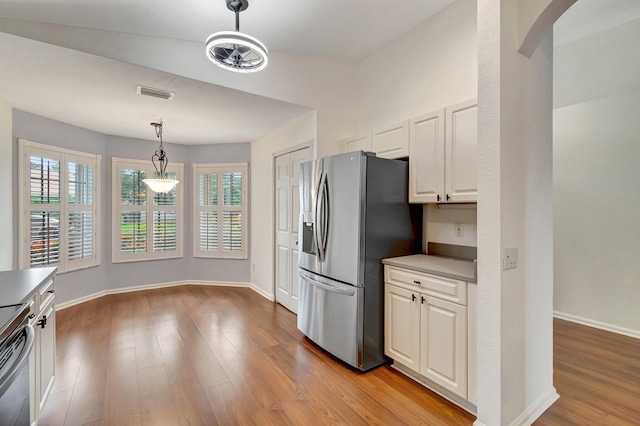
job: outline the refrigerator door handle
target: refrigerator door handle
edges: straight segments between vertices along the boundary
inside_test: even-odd
[[[322,239],[322,243],[323,257],[326,258],[326,255],[328,243],[329,229],[330,211],[330,207],[328,185],[328,177],[325,171],[324,181],[323,200],[323,206]]]
[[[331,292],[342,294],[349,296],[353,296],[356,291],[350,290],[343,290],[338,288],[315,280],[310,278],[301,272],[299,272],[299,277],[313,285]]]
[[[323,232],[325,225],[325,214],[324,209],[326,182],[326,172],[323,172],[318,185],[315,210],[315,233],[316,243],[318,250],[319,261],[324,262],[325,258],[325,248],[326,248],[324,232]]]

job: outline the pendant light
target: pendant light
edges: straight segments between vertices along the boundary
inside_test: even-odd
[[[239,13],[248,8],[248,0],[226,0],[227,8],[235,13],[236,21],[235,31],[224,31],[211,34],[206,41],[206,55],[209,60],[215,64],[225,69],[236,72],[243,73],[255,72],[264,69],[268,62],[267,51],[266,47],[257,39],[249,35],[239,32]]]
[[[162,132],[163,126],[162,118],[159,123],[150,123],[155,129],[156,135],[160,141],[160,146],[155,152],[151,159],[155,169],[157,178],[153,179],[145,179],[141,180],[154,192],[159,193],[166,193],[173,189],[179,181],[172,179],[168,179],[166,175],[166,168],[168,164],[168,158],[163,148]]]

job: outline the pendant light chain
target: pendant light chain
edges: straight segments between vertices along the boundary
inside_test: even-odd
[[[161,118],[160,123],[151,123],[151,125],[155,127],[156,136],[160,139],[160,145],[158,151],[157,149],[151,159],[159,179],[166,179],[166,168],[168,164],[168,157],[165,152],[163,148],[163,137],[162,139],[163,122]]]

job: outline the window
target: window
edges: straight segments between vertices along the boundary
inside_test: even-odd
[[[113,220],[112,225],[113,232],[112,257],[113,263],[122,262],[174,258],[183,257],[182,233],[182,188],[180,183],[166,194],[153,193],[141,180],[155,175],[155,170],[151,162],[113,157],[112,171]],[[167,176],[183,182],[183,165],[174,163],[167,166]]]
[[[22,211],[20,218],[20,244],[19,263],[22,268],[57,266],[60,272],[69,271],[94,266],[100,264],[99,247],[99,200],[98,193],[101,156],[41,144],[19,139],[19,167],[20,185],[19,194]]]
[[[218,164],[194,165],[194,257],[204,257],[247,259],[247,241],[247,163],[239,164]]]

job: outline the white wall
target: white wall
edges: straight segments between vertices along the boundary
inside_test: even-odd
[[[637,309],[640,304],[640,194],[639,188],[640,180],[640,91],[638,51],[640,47],[640,19],[558,47],[554,51],[554,96],[558,106],[554,111],[554,203],[555,209],[554,232],[555,273],[554,309],[557,315],[600,327],[640,337],[640,316]]]
[[[204,54],[201,42],[186,41],[52,24],[45,24],[0,18],[0,26],[3,32],[85,52],[194,79],[317,109],[318,122],[317,127],[318,152],[320,156],[330,155],[337,152],[337,141],[342,133],[353,125],[356,111],[355,64],[351,61],[326,57],[317,57],[274,52],[269,53],[269,66],[259,73],[232,73],[211,64]]]
[[[312,111],[294,120],[265,136],[251,143],[251,168],[250,172],[251,188],[250,198],[251,212],[250,247],[252,267],[251,276],[251,283],[265,294],[275,298],[274,279],[274,180],[274,154],[298,145],[313,141],[312,154],[314,158],[316,149],[315,140],[317,132],[317,119],[316,112]]]
[[[0,242],[0,271],[12,270],[13,266],[13,245],[9,242],[13,242],[13,215],[12,206],[14,201],[12,181],[13,177],[13,170],[12,166],[13,162],[12,125],[12,107],[0,99],[0,150],[3,154],[0,159]]]
[[[475,0],[458,0],[413,29],[381,48],[358,63],[357,69],[359,120],[356,134],[423,114],[454,104],[477,97],[477,22]]]
[[[552,38],[548,33],[530,60],[517,52],[517,34],[518,0],[478,0],[479,111],[478,186],[478,418],[478,425],[531,424],[557,397],[553,384],[552,341],[553,246],[552,241],[552,130],[551,126],[552,92]],[[503,271],[501,261],[503,249],[515,246],[519,251],[519,268]]]
[[[204,163],[227,162],[246,162],[250,160],[250,147],[248,143],[187,146],[172,144],[164,145],[173,162],[185,163],[185,178],[179,185],[184,192],[184,257],[176,259],[139,262],[111,263],[111,218],[112,214],[111,181],[111,156],[148,160],[150,155],[157,147],[157,141],[146,141],[105,135],[22,111],[13,110],[13,148],[16,153],[17,138],[23,138],[36,142],[102,155],[101,193],[101,264],[96,267],[58,274],[56,283],[58,303],[62,303],[85,297],[105,290],[186,280],[218,281],[245,284],[250,280],[249,260],[192,258],[193,249],[191,163],[196,162]],[[14,180],[7,180],[17,192],[17,171]],[[15,216],[13,221],[17,223],[18,206],[13,202]],[[17,234],[14,239],[14,246],[17,251]],[[3,215],[0,222],[5,223]]]
[[[357,68],[359,117],[356,134],[361,134],[385,125],[404,120],[477,97],[477,21],[475,0],[459,0],[400,37],[360,61]],[[438,210],[433,207],[425,206],[424,241],[477,247],[476,210]],[[454,222],[465,222],[465,237],[455,237],[453,231]],[[343,137],[353,136],[344,133]]]
[[[446,204],[439,205],[433,204],[428,204],[424,206],[424,218],[425,226],[424,233],[426,242],[431,242],[473,247],[477,247],[477,207],[473,204],[464,205]],[[456,228],[456,223],[463,223],[463,236],[456,236],[455,232]]]

